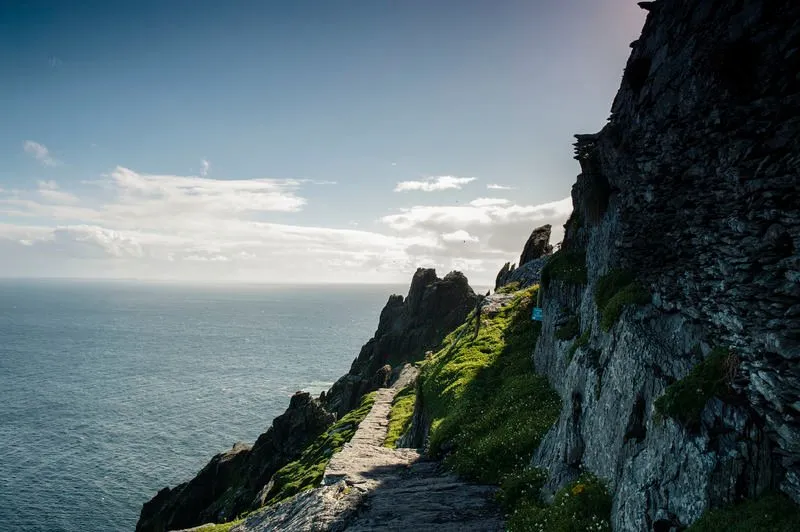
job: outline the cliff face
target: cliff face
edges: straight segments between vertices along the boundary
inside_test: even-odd
[[[575,478],[584,467],[610,482],[614,497],[612,521],[617,530],[666,530],[691,524],[705,509],[778,488],[800,502],[800,236],[800,25],[800,3],[788,0],[641,2],[649,13],[641,38],[635,42],[608,124],[596,135],[579,135],[576,150],[582,171],[572,191],[575,212],[567,224],[563,252],[579,263],[585,258],[585,280],[555,272],[545,290],[543,331],[534,355],[537,370],[547,375],[565,403],[561,416],[532,461],[550,472],[549,492]],[[705,402],[694,423],[656,410],[655,403],[670,385],[679,382],[712,353],[726,352],[726,391]],[[572,340],[557,339],[569,323],[579,328]],[[611,309],[607,296],[626,292]]]
[[[407,297],[392,295],[381,313],[378,327],[373,337],[362,348],[347,374],[340,378],[322,399],[327,409],[341,416],[353,408],[363,394],[386,385],[390,376],[384,365],[399,367],[404,363],[421,360],[427,350],[436,348],[448,333],[461,324],[475,307],[477,298],[466,277],[459,272],[451,272],[442,279],[437,277],[435,270],[419,268],[413,276]]]

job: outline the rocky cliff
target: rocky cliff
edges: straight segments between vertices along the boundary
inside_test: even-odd
[[[695,521],[705,510],[778,488],[800,502],[800,203],[800,3],[788,0],[664,0],[639,4],[649,12],[640,40],[635,41],[608,124],[597,134],[577,136],[576,152],[582,172],[572,190],[574,212],[567,224],[563,246],[543,272],[544,327],[534,354],[536,369],[548,377],[565,404],[560,417],[536,453],[532,463],[549,471],[548,494],[587,470],[609,481],[613,496],[612,523],[615,530],[679,530]]]
[[[549,244],[552,226],[547,224],[533,230],[524,247],[519,262],[519,267],[508,262],[501,268],[496,277],[495,290],[515,282],[518,288],[524,288],[539,283],[541,269],[553,250],[553,246]]]
[[[271,494],[270,479],[283,467],[300,457],[302,452],[336,420],[355,408],[364,395],[386,385],[406,362],[422,359],[427,350],[436,348],[447,334],[463,322],[476,303],[477,298],[464,275],[453,271],[440,280],[434,269],[419,268],[413,276],[407,297],[392,295],[381,313],[377,332],[362,348],[348,373],[337,381],[331,389],[317,400],[300,391],[293,396],[287,409],[253,445],[237,444],[229,451],[216,455],[193,479],[174,488],[165,488],[143,506],[137,528],[141,532],[156,532],[190,527],[210,522],[224,522],[262,506],[265,496]]]
[[[339,379],[321,400],[329,411],[342,415],[354,407],[363,394],[386,385],[390,377],[391,367],[399,368],[405,362],[413,362],[423,359],[426,351],[437,347],[448,333],[460,325],[475,307],[477,298],[466,277],[459,272],[451,272],[442,279],[437,278],[435,270],[419,268],[413,276],[407,297],[392,295],[381,312],[378,328],[375,334],[362,348],[347,374]]]
[[[488,484],[500,484],[512,530],[587,528],[662,532],[684,530],[713,509],[778,490],[800,503],[800,186],[800,5],[794,0],[664,0],[639,3],[649,14],[640,39],[635,41],[608,124],[597,134],[577,135],[576,155],[582,171],[572,189],[573,209],[561,248],[554,255],[541,235],[524,250],[520,269],[506,265],[498,276],[498,288],[525,271],[524,284],[539,281],[542,287],[489,298],[480,321],[465,319],[478,300],[462,274],[453,273],[440,280],[432,270],[417,270],[407,297],[392,296],[382,312],[377,333],[363,348],[350,369],[320,400],[301,399],[324,426],[351,409],[366,392],[386,386],[399,362],[419,360],[461,325],[422,366],[410,431],[401,441],[422,446],[458,474]],[[163,530],[165,520],[188,515],[174,497],[183,493],[201,509],[193,525],[230,501],[227,478],[256,478],[248,497],[264,481],[273,462],[259,457],[258,474],[240,473],[256,449],[238,447],[214,459],[192,483],[162,492],[142,510],[142,530]],[[796,530],[800,516],[790,502],[753,513],[745,523],[718,513],[706,518],[720,530],[733,521],[742,530]],[[268,516],[329,499],[333,508],[352,490],[327,487],[262,511]],[[545,313],[541,326],[530,322],[530,309],[539,300]],[[392,512],[414,507],[393,495]],[[309,433],[322,429],[302,417]]]
[[[274,419],[270,428],[260,436],[254,445],[236,444],[230,451],[218,454],[192,479],[171,489],[165,487],[151,500],[144,504],[136,530],[157,532],[185,528],[208,522],[224,522],[258,505],[255,502],[260,491],[269,481],[272,475],[285,464],[296,459],[307,445],[333,423],[335,416],[327,412],[307,393],[298,393],[292,397],[285,413]]]

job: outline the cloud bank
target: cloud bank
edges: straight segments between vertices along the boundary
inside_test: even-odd
[[[417,191],[430,192],[447,190],[452,189],[461,189],[463,186],[476,180],[476,178],[472,177],[439,176],[430,177],[420,181],[405,181],[397,183],[394,192]]]
[[[68,191],[54,181],[41,181],[29,190],[0,190],[0,255],[7,258],[0,267],[0,276],[98,277],[182,280],[223,280],[281,282],[405,282],[417,266],[436,267],[441,275],[455,268],[465,271],[474,284],[488,284],[504,261],[516,259],[533,227],[546,223],[554,224],[554,239],[571,210],[570,198],[540,205],[521,205],[505,198],[478,198],[465,205],[418,205],[398,210],[372,221],[359,219],[358,228],[344,220],[341,227],[310,226],[299,223],[313,207],[302,194],[307,188],[320,186],[320,182],[286,179],[226,180],[200,176],[150,175],[119,166],[99,180],[87,181]]]

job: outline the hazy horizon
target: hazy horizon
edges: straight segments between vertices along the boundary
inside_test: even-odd
[[[44,0],[0,7],[0,70],[5,81],[0,91],[0,256],[0,278],[118,279],[275,284],[404,284],[417,267],[435,267],[440,276],[454,269],[464,272],[476,285],[489,285],[505,261],[516,262],[531,229],[546,223],[553,224],[553,244],[562,238],[562,225],[571,211],[570,189],[580,169],[572,154],[573,134],[597,131],[604,125],[633,39],[637,39],[645,14],[634,1],[546,0],[407,2],[395,4],[360,1],[338,4],[302,1],[284,5],[268,2],[188,2],[90,3],[79,6]]]

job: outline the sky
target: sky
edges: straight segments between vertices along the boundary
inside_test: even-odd
[[[299,283],[407,282],[417,266],[435,267],[440,275],[457,268],[477,284],[489,284],[505,261],[516,262],[531,230],[547,222],[554,226],[552,243],[560,241],[572,205],[568,195],[580,168],[572,158],[572,134],[596,132],[605,124],[632,42],[639,36],[645,13],[631,0],[318,0],[314,1],[92,0],[81,2],[0,0],[0,277],[60,277]]]

